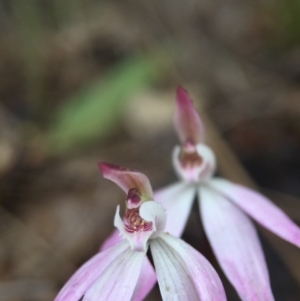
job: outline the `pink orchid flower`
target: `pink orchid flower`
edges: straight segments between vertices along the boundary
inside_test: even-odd
[[[164,232],[166,221],[166,213],[162,205],[153,201],[153,194],[148,178],[141,173],[102,162],[100,167],[104,177],[111,180],[120,186],[127,195],[125,206],[126,211],[123,220],[120,218],[118,205],[114,221],[114,224],[119,231],[120,236],[113,242],[111,248],[107,245],[105,250],[97,254],[84,264],[70,279],[62,289],[54,301],[125,301],[136,300],[144,294],[144,290],[149,291],[149,279],[151,289],[157,278],[163,300],[186,301],[226,301],[225,293],[221,282],[216,272],[207,260],[197,251],[180,239]],[[155,267],[155,272],[146,256],[149,246],[151,251]]]
[[[194,107],[192,102],[184,88],[179,87],[177,91],[177,108],[174,120],[175,129],[182,145],[174,147],[173,156],[173,162],[175,170],[181,181],[156,192],[155,197],[156,201],[161,203],[168,210],[168,219],[165,230],[176,236],[181,235],[189,215],[194,197],[198,196],[200,213],[205,231],[219,264],[243,301],[269,301],[274,300],[270,285],[268,271],[262,249],[254,226],[248,215],[264,227],[296,246],[300,247],[300,229],[288,216],[264,196],[250,189],[221,178],[212,178],[216,165],[215,155],[209,147],[203,143],[204,137],[204,130],[201,120]]]

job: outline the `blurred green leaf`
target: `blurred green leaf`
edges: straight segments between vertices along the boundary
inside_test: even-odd
[[[280,46],[286,48],[293,47],[299,45],[300,39],[300,0],[280,0],[276,1],[266,2],[267,11],[272,20],[273,20],[276,31],[275,37],[278,41]]]
[[[94,139],[102,138],[110,134],[112,129],[118,124],[120,113],[127,99],[137,91],[150,84],[154,79],[158,77],[163,66],[161,57],[156,55],[154,56],[139,56],[123,61],[109,71],[105,77],[91,85],[79,93],[71,100],[58,112],[56,117],[49,132],[45,137],[49,150],[52,154],[70,151],[74,147],[83,145]]]

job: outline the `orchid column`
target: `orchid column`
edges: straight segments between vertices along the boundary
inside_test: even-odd
[[[226,301],[224,290],[218,275],[208,261],[198,252],[182,240],[164,232],[166,221],[166,213],[162,205],[153,201],[152,189],[146,176],[138,172],[123,168],[110,164],[102,163],[100,167],[104,177],[113,181],[121,187],[127,195],[125,203],[125,217],[121,219],[119,213],[119,205],[115,216],[114,224],[119,231],[120,237],[119,242],[114,241],[112,246],[97,254],[81,267],[71,278],[62,289],[54,301],[124,301],[141,300],[149,291],[157,278],[163,300],[168,301]],[[151,251],[155,267],[155,272],[146,256],[149,246]],[[146,281],[150,279],[150,287]]]

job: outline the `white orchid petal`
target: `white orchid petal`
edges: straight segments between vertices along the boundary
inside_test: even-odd
[[[118,229],[121,236],[125,238],[125,237],[127,233],[125,229],[124,223],[120,216],[120,207],[118,204],[116,211],[114,219],[114,226]]]
[[[137,283],[145,256],[146,256],[145,252],[137,252],[132,250],[128,248],[126,251],[121,254],[102,272],[100,276],[91,286],[87,291],[84,296],[83,301],[114,301],[119,300],[126,301],[130,301]]]
[[[97,254],[84,264],[68,281],[64,286],[57,296],[54,301],[78,301],[82,297],[85,292],[96,280],[107,267],[117,258],[126,252],[130,249],[130,245],[127,241],[123,241],[115,246]]]
[[[159,203],[152,201],[148,201],[143,203],[140,207],[139,212],[140,215],[145,221],[152,222],[153,226],[153,231],[156,231],[152,234],[157,234],[164,230],[165,229],[167,217],[165,208]]]
[[[189,300],[222,301],[226,301],[226,297],[224,289],[220,279],[216,272],[209,262],[196,250],[182,240],[171,235],[162,234],[158,240],[158,244],[151,245],[151,251],[152,251],[156,269],[165,269],[165,266],[171,266],[177,261],[180,267],[178,272],[180,276],[179,284],[184,286],[188,285],[193,287],[192,291],[195,293],[195,296],[182,297],[178,300]],[[155,257],[158,252],[160,260],[156,262]],[[162,289],[164,289],[165,282],[169,280],[163,280]],[[167,278],[167,273],[162,275]],[[169,296],[168,291],[165,295]],[[186,292],[189,288],[185,288]],[[159,276],[157,281],[160,281]]]
[[[185,183],[180,182],[180,183],[173,184],[165,188],[159,190],[154,193],[154,199],[159,203],[166,209],[167,215],[167,220],[166,224],[165,231],[170,233],[176,236],[181,236],[187,221],[189,215],[191,210],[192,205],[196,191],[195,187]]]
[[[180,239],[167,234],[162,234],[160,237],[151,242],[150,246],[153,257],[158,279],[159,285],[163,300],[168,300],[207,301],[226,301],[226,296],[221,282],[216,272],[210,264],[200,253]]]
[[[203,161],[203,165],[202,163],[201,168],[199,171],[199,180],[204,180],[209,178],[210,177],[211,177],[215,170],[216,166],[216,157],[212,149],[206,145],[204,144],[198,144],[196,145],[198,154],[199,154]]]
[[[158,281],[161,294],[164,301],[179,301],[183,300],[192,301],[200,301],[197,291],[190,276],[178,254],[168,247],[161,238],[157,238],[152,241],[150,245],[151,251],[153,258]]]
[[[299,247],[300,247],[300,229],[284,212],[265,197],[257,192],[243,186],[235,184],[223,179],[213,179],[210,183],[211,187],[223,194],[232,201],[239,207],[251,216],[255,220],[263,226],[287,241]]]
[[[267,267],[258,237],[255,229],[250,219],[237,207],[218,193],[204,186],[199,189],[199,194],[201,213],[204,228],[218,261],[227,277],[237,291],[240,297],[244,301],[270,301],[274,300],[270,285]]]

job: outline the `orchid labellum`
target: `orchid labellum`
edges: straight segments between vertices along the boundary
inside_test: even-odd
[[[152,189],[146,176],[138,172],[126,169],[109,164],[103,163],[99,165],[104,177],[111,180],[120,186],[125,192],[127,196],[125,204],[126,210],[124,218],[120,218],[118,206],[114,221],[120,235],[112,237],[101,252],[95,255],[74,274],[62,289],[54,301],[119,301],[142,300],[155,283],[157,278],[163,300],[174,301],[225,301],[226,297],[219,277],[208,261],[197,251],[180,239],[164,232],[166,221],[166,213],[162,205],[153,201]],[[155,272],[146,254],[150,246],[155,268]]]

